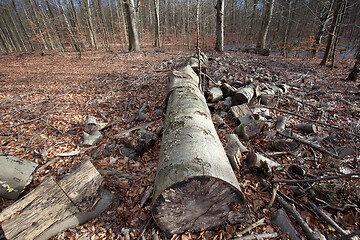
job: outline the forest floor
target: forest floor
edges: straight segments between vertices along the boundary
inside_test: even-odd
[[[57,235],[53,239],[124,239],[128,229],[132,240],[142,236],[148,239],[157,235],[162,239],[229,239],[249,224],[229,225],[209,231],[170,236],[160,231],[150,216],[150,199],[140,208],[140,203],[148,186],[153,186],[161,141],[161,135],[153,147],[136,160],[129,159],[120,149],[121,143],[112,137],[124,129],[142,124],[131,120],[140,108],[146,105],[144,112],[149,115],[145,122],[154,122],[146,128],[154,133],[161,127],[165,117],[164,113],[167,77],[170,72],[185,64],[192,52],[188,51],[150,49],[140,53],[116,52],[104,52],[86,53],[80,61],[75,53],[60,54],[56,52],[4,54],[0,56],[0,152],[35,162],[41,165],[48,164],[46,168],[36,172],[30,185],[22,195],[26,194],[50,175],[59,179],[80,165],[83,160],[90,159],[104,178],[104,188],[109,189],[115,196],[115,200],[108,210],[91,221]],[[358,83],[344,81],[354,63],[352,60],[338,60],[334,70],[319,65],[320,59],[313,59],[273,56],[268,57],[233,51],[220,54],[213,52],[206,53],[211,59],[207,66],[207,74],[216,81],[224,81],[231,83],[251,77],[258,83],[283,82],[289,86],[289,92],[278,97],[276,107],[318,121],[318,132],[310,136],[319,137],[322,148],[330,150],[346,146],[353,150],[339,159],[333,159],[303,144],[299,154],[290,153],[274,154],[271,145],[272,136],[265,133],[244,143],[252,151],[265,154],[284,166],[274,171],[268,182],[275,179],[295,179],[286,169],[292,164],[302,167],[310,177],[331,176],[359,171],[360,129],[360,91]],[[333,194],[331,198],[326,196],[320,200],[316,193],[296,196],[286,184],[278,184],[278,191],[290,197],[286,200],[293,204],[313,230],[327,236],[338,236],[335,230],[321,218],[314,216],[307,206],[310,198],[337,223],[350,234],[360,228],[360,178],[354,177],[314,183],[319,189],[330,189]],[[239,182],[247,199],[252,223],[265,217],[265,222],[250,232],[255,233],[282,232],[270,222],[272,214],[281,207],[277,201],[269,208],[271,194],[264,190],[255,173],[236,172]],[[112,125],[101,132],[105,137],[92,149],[82,145],[83,126],[87,116],[96,116],[99,122],[107,122]],[[218,133],[225,146],[225,135],[231,132],[237,125],[226,105],[221,102],[211,109],[213,113],[222,113],[228,126],[217,127]],[[305,121],[289,113],[287,128],[292,129],[294,125]],[[0,211],[14,203],[14,201],[0,198]],[[58,157],[61,153],[84,149],[76,156]],[[277,111],[270,111],[273,118],[267,121],[275,122],[277,115],[288,115]],[[4,234],[0,229],[0,240]],[[331,126],[340,126],[340,130]]]

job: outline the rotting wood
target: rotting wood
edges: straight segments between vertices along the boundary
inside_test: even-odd
[[[247,204],[212,122],[211,117],[206,101],[199,88],[199,78],[189,65],[179,71],[175,71],[169,75],[167,112],[154,187],[152,206],[152,213],[155,221],[160,228],[172,234],[177,233],[198,231],[215,227],[228,223],[233,224],[241,222],[248,218]]]
[[[102,178],[89,160],[83,164],[75,171],[63,179],[58,182],[51,177],[47,178],[36,188],[14,204],[3,210],[0,214],[0,221],[6,237],[8,239],[30,240],[35,239],[47,239],[56,234],[66,229],[83,223],[99,214],[103,211],[110,205],[112,197],[108,191],[101,191]]]
[[[232,105],[238,105],[246,103],[250,103],[251,99],[256,96],[256,91],[255,89],[256,87],[252,85],[248,85],[244,87],[237,90],[237,91],[232,97]]]
[[[247,156],[243,163],[245,169],[248,169],[254,171],[258,171],[262,172],[266,174],[270,174],[272,172],[272,168],[280,166],[280,164],[265,157],[261,155],[256,153],[250,152]]]
[[[260,120],[255,120],[247,124],[240,124],[234,131],[241,139],[248,140],[255,137],[263,131],[265,127],[265,122],[264,122]]]
[[[238,105],[230,107],[230,110],[232,114],[240,123],[241,124],[247,124],[255,120],[255,119],[253,116],[252,112],[248,106],[247,104],[240,104],[242,105]]]
[[[36,168],[39,165],[30,161],[20,159],[16,157],[0,153],[0,197],[8,198],[9,199],[16,200],[19,196],[19,195],[30,182],[31,181],[31,177]]]
[[[294,127],[300,131],[311,134],[317,132],[317,130],[314,124],[310,123],[312,124],[306,124],[303,123],[295,125],[296,126]]]

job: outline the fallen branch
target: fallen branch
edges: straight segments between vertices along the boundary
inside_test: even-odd
[[[333,227],[336,231],[342,235],[347,235],[347,233],[336,223],[326,214],[317,206],[312,202],[309,199],[308,201],[309,205],[316,211],[316,213],[320,216]]]
[[[350,239],[355,236],[360,236],[360,231],[355,231],[357,232],[354,232],[350,234],[337,238],[333,239],[336,240],[346,240]]]
[[[252,224],[243,230],[239,232],[236,232],[235,235],[236,237],[241,236],[246,233],[259,226],[263,224],[265,220],[265,218],[263,218],[258,221]]]
[[[274,232],[274,233],[255,234],[248,235],[243,237],[234,238],[231,240],[253,240],[251,239],[260,240],[265,239],[274,238],[278,237],[278,233]]]
[[[360,172],[356,172],[358,173],[341,174],[343,175],[334,176],[322,177],[310,179],[296,180],[282,179],[272,180],[271,183],[285,183],[290,184],[307,183],[311,183],[319,181],[328,180],[338,179],[352,177],[350,176],[355,176],[360,175]]]
[[[307,239],[312,240],[318,240],[314,233],[309,226],[303,219],[297,210],[285,201],[281,196],[277,194],[276,197],[276,199],[287,212],[293,216],[306,235]],[[270,185],[267,183],[262,179],[261,180],[261,184],[267,188],[268,188],[269,192],[271,190]]]

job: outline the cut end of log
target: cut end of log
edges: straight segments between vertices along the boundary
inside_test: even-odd
[[[160,228],[166,232],[173,234],[185,232],[195,232],[220,226],[226,224],[235,224],[246,221],[248,217],[247,205],[244,196],[238,189],[227,183],[219,179],[208,176],[199,176],[190,178],[174,184],[163,191],[154,199],[152,209],[153,217]]]

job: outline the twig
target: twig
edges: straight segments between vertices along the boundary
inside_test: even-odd
[[[283,183],[292,184],[305,183],[309,183],[326,180],[331,180],[335,179],[348,178],[348,177],[360,175],[360,172],[356,172],[358,173],[341,174],[343,175],[334,176],[322,177],[310,179],[297,180],[281,179],[273,180],[270,182],[275,183]]]
[[[36,134],[31,137],[27,145],[24,153],[23,156],[27,153],[28,148],[30,145],[33,139],[37,136],[43,133],[46,129],[46,126],[43,130]]]
[[[152,219],[152,218],[153,217],[149,216],[147,221],[145,225],[144,226],[142,231],[136,240],[138,240],[142,237],[146,230],[148,225],[149,225]]]
[[[317,206],[312,202],[309,199],[308,201],[309,205],[316,211],[319,216],[320,216],[333,227],[336,231],[342,235],[347,235],[347,233],[336,223],[327,215]]]
[[[267,208],[268,209],[270,209],[272,206],[275,200],[277,193],[278,189],[278,185],[276,185],[272,190],[272,196]]]
[[[257,234],[253,234],[242,237],[234,238],[231,240],[254,240],[252,239],[259,240],[273,238],[274,238],[278,237],[278,233],[274,232],[272,233]]]
[[[265,218],[263,218],[258,221],[252,224],[243,230],[239,232],[237,232],[235,233],[235,237],[241,236],[246,233],[259,226],[263,224],[265,220]]]
[[[284,200],[281,196],[277,194],[276,196],[276,200],[280,203],[285,210],[293,216],[306,235],[307,239],[312,240],[318,240],[318,239],[313,232],[306,222],[304,221],[298,211]],[[269,187],[269,184],[267,183],[262,179],[259,180],[261,180],[261,184],[265,186],[265,187]]]
[[[308,118],[292,112],[286,110],[273,107],[271,107],[264,105],[255,105],[252,107],[262,107],[273,110],[281,112],[295,116],[304,120],[322,125],[339,130],[351,135],[358,137],[360,137],[360,135],[352,133],[339,126],[329,124],[319,121]]]

